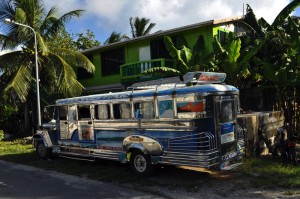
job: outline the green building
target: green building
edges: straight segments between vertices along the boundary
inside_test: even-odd
[[[239,32],[237,24],[243,17],[238,17],[234,18],[229,18],[218,20],[212,20],[163,31],[159,31],[155,33],[144,36],[93,48],[82,51],[94,64],[96,68],[95,74],[91,75],[82,70],[78,70],[78,78],[85,87],[88,93],[98,93],[108,91],[118,91],[133,83],[147,80],[147,78],[140,74],[145,70],[154,67],[173,67],[173,61],[166,48],[163,40],[164,36],[170,36],[175,44],[177,36],[183,36],[192,48],[200,34],[204,36],[206,48],[208,51],[212,51],[212,45],[214,36],[219,36],[220,40],[224,39],[226,32],[230,31],[235,32]]]

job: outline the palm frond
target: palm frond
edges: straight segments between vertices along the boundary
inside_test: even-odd
[[[76,75],[71,65],[67,63],[64,59],[56,54],[52,54],[51,52],[52,59],[56,59],[57,62],[61,62],[60,63],[59,65],[62,67],[56,67],[57,71],[56,70],[57,78],[57,82],[58,84],[56,88],[57,89],[56,92],[59,93],[63,93],[65,97],[77,96],[81,93],[84,88],[77,80]]]
[[[124,35],[121,35],[121,33],[116,33],[118,32],[113,31],[110,36],[104,43],[105,44],[109,44],[122,41],[124,39],[128,39],[128,36]]]
[[[57,35],[59,31],[65,28],[65,24],[70,21],[73,17],[77,17],[81,16],[84,11],[85,10],[74,10],[67,13],[58,18],[53,15],[55,9],[54,8],[49,12],[53,12],[51,16],[50,13],[48,19],[47,17],[45,23],[43,23],[43,35],[47,38],[52,38],[56,36],[56,33]]]
[[[130,21],[131,30],[132,34],[132,37],[135,38],[136,36],[135,30],[133,22],[133,17],[130,17],[129,21]]]
[[[148,35],[154,27],[155,27],[156,23],[150,23],[149,25],[143,33],[143,35]]]
[[[135,17],[136,18],[130,17],[130,20],[129,18],[131,28],[132,36],[133,38],[143,36],[149,34],[150,32],[156,24],[155,23],[151,23],[149,24],[150,21],[151,20],[147,18],[143,18]],[[148,25],[148,24],[150,25],[147,28],[145,27]]]
[[[95,72],[95,67],[92,63],[87,57],[80,53],[79,52],[67,49],[52,47],[51,46],[51,50],[52,54],[56,54],[58,56],[62,58],[69,64],[73,66],[80,67],[86,69],[88,72],[93,73]]]
[[[56,15],[57,17],[58,11],[58,10],[54,5],[53,8],[52,6],[46,15],[41,25],[40,24],[39,32],[44,35],[47,35],[45,34],[51,26],[56,19],[57,21]]]
[[[11,51],[13,52],[6,53],[0,56],[0,67],[2,70],[3,71],[10,75],[10,74],[14,73],[18,70],[19,66],[19,64],[26,62],[25,58],[22,51]]]
[[[2,22],[5,18],[14,19],[15,11],[14,6],[12,1],[2,1],[4,0],[0,1],[0,19]],[[4,33],[8,33],[5,31],[2,30],[8,28],[9,28],[6,24],[2,23],[0,23],[0,28]]]
[[[48,47],[43,38],[38,31],[37,33],[36,31],[37,43],[37,44],[39,48],[43,55],[47,55],[48,51],[49,51]]]
[[[142,72],[144,73],[141,74],[148,75],[152,75],[167,76],[180,75],[181,73],[181,72],[175,69],[167,67],[154,67],[149,69],[148,69]]]
[[[11,81],[5,88],[3,92],[6,93],[13,90],[19,99],[23,102],[25,102],[29,91],[30,89],[30,83],[32,82],[33,78],[31,75],[30,71],[27,66],[23,65],[18,69],[18,70],[14,77]]]

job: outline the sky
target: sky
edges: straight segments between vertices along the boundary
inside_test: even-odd
[[[85,10],[84,14],[79,18],[73,18],[67,25],[67,31],[75,35],[79,33],[84,33],[88,30],[92,31],[95,35],[95,39],[99,41],[102,45],[113,31],[132,37],[129,21],[129,17],[142,17],[149,18],[151,23],[156,23],[156,26],[152,29],[151,33],[161,30],[167,30],[210,20],[234,17],[243,15],[246,5],[249,4],[258,18],[264,17],[270,24],[279,13],[291,0],[44,0],[47,11],[53,6],[57,7],[61,14],[74,10],[80,9]],[[300,7],[292,14],[300,16]]]
[[[67,25],[67,31],[74,34],[82,33],[86,33],[87,30],[91,30],[95,35],[97,40],[103,44],[114,30],[118,33],[125,34],[131,37],[131,30],[129,22],[129,17],[142,17],[149,18],[151,23],[157,23],[151,32],[153,33],[160,30],[166,30],[192,24],[215,19],[219,19],[239,16],[243,15],[243,5],[249,4],[258,18],[263,17],[271,24],[278,14],[291,0],[44,0],[45,5],[49,10],[52,5],[58,7],[61,14],[68,12],[72,10],[81,9],[85,10],[84,14],[79,18],[72,19]],[[297,9],[295,15],[300,15],[300,10]]]

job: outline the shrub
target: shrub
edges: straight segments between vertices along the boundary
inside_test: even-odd
[[[3,130],[0,130],[0,141],[4,139],[4,134]]]

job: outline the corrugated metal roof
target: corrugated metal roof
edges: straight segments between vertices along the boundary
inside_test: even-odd
[[[147,35],[130,39],[128,40],[117,42],[110,44],[103,45],[96,47],[88,49],[81,51],[83,54],[91,52],[102,49],[113,47],[121,46],[131,43],[147,39],[162,36],[179,32],[183,31],[197,28],[210,25],[218,25],[236,21],[240,20],[244,18],[243,16],[238,16],[240,17],[236,17],[220,19],[211,20],[203,22],[193,24],[172,29],[163,31],[158,31],[152,34]]]

